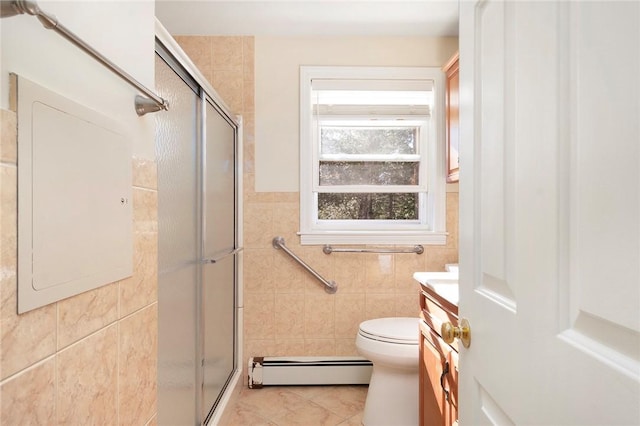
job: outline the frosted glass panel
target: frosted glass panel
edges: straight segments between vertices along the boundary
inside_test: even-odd
[[[156,151],[158,166],[158,247],[159,267],[158,286],[159,312],[158,419],[160,424],[196,424],[194,403],[197,397],[196,372],[196,319],[198,266],[197,261],[197,170],[196,166],[197,144],[197,96],[184,82],[160,57],[156,56],[156,87],[160,95],[169,101],[170,111],[154,114],[157,124]]]
[[[204,254],[205,258],[211,258],[223,252],[228,252],[235,247],[235,130],[218,111],[207,102],[206,107],[206,138],[204,150],[205,161],[204,170],[204,189],[205,193],[204,202]]]
[[[218,262],[206,265],[203,269],[203,291],[205,308],[204,312],[205,318],[203,327],[204,331],[204,410],[208,411],[215,403],[219,395],[224,388],[234,368],[234,295],[235,255],[229,255]]]

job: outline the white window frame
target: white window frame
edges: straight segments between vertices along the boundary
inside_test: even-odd
[[[301,245],[322,244],[409,244],[442,245],[446,244],[446,192],[444,138],[444,75],[440,68],[430,67],[355,67],[301,66],[300,71],[300,227]],[[319,143],[313,120],[313,109],[311,100],[312,84],[313,79],[391,80],[429,80],[433,81],[434,105],[430,112],[429,124],[420,128],[420,132],[427,132],[427,138],[421,137],[418,150],[419,154],[426,157],[420,162],[426,167],[421,167],[419,205],[421,221],[342,221],[317,221],[317,197],[319,154]],[[379,192],[379,188],[362,187],[362,191]]]

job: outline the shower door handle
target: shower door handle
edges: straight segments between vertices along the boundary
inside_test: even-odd
[[[216,263],[220,261],[229,256],[234,255],[238,253],[243,250],[243,247],[238,247],[233,250],[218,257],[205,259],[204,259],[200,262],[206,264],[211,264]]]

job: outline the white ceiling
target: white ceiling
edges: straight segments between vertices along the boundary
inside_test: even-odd
[[[260,35],[283,36],[300,35],[373,36],[377,35],[398,36],[458,36],[458,0],[452,0],[307,0],[288,1],[276,0],[252,1],[248,0],[156,0],[156,16],[172,35]]]

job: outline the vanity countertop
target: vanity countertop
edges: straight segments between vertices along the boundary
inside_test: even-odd
[[[434,293],[453,305],[457,307],[458,303],[458,273],[457,272],[416,272],[413,274],[413,278],[420,283],[422,287],[432,291]]]

